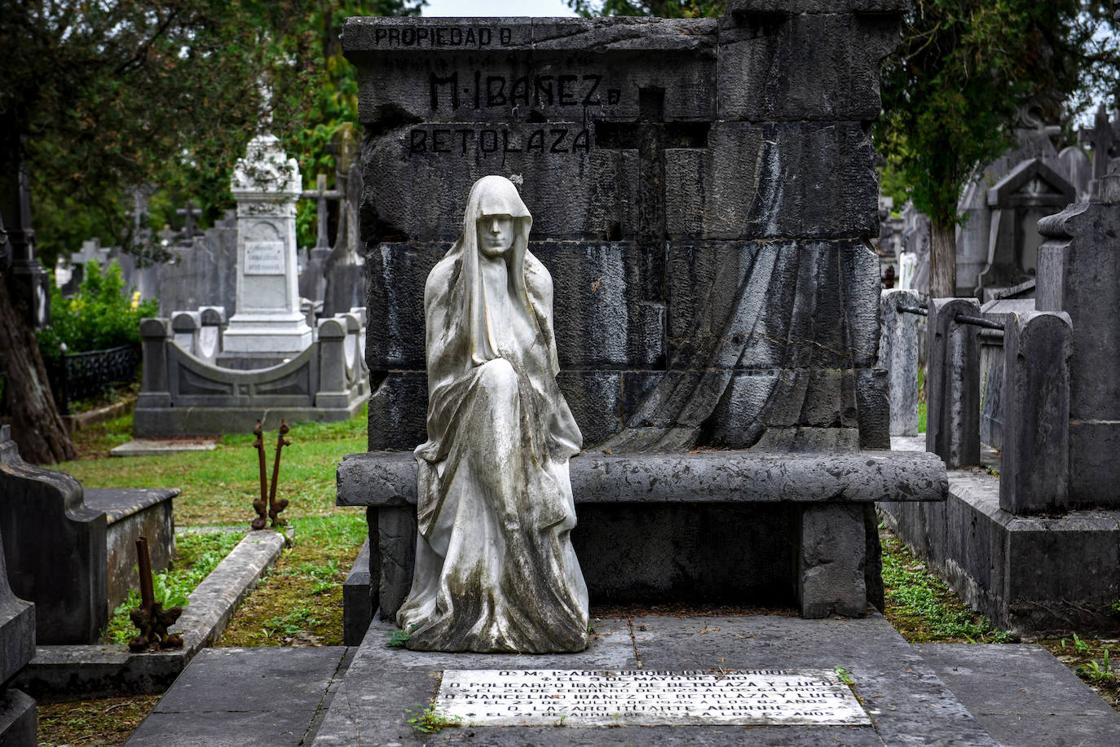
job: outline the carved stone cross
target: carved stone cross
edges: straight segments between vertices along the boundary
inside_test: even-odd
[[[300,197],[316,199],[317,207],[317,239],[314,249],[324,249],[329,250],[331,247],[328,234],[328,201],[342,199],[342,193],[337,190],[326,190],[326,174],[318,174],[315,190],[302,192]]]
[[[650,251],[645,252],[647,260],[656,264],[665,251],[664,242],[666,235],[665,148],[707,149],[710,122],[666,122],[664,116],[664,88],[639,88],[639,115],[636,122],[596,122],[596,146],[601,149],[636,149],[638,153],[638,216],[637,237],[638,245]],[[663,296],[660,267],[651,267],[648,276],[653,287],[647,288],[645,294],[648,299]],[[611,240],[622,237],[613,235]]]
[[[1090,144],[1092,152],[1091,191],[1095,193],[1100,181],[1107,175],[1110,162],[1120,141],[1120,136],[1117,131],[1117,123],[1110,121],[1106,108],[1103,103],[1098,108],[1094,121],[1094,126],[1090,129],[1081,131],[1081,140]]]
[[[201,210],[195,206],[191,200],[188,200],[185,207],[176,210],[176,214],[185,217],[184,234],[188,239],[198,234],[197,228],[196,219],[202,215]]]

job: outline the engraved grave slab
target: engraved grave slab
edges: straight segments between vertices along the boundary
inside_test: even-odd
[[[619,670],[445,670],[435,703],[438,712],[467,726],[532,726],[559,725],[579,727],[721,724],[726,725],[826,725],[867,726],[872,724],[851,691],[831,670],[679,671]]]

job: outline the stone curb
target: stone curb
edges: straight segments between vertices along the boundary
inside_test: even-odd
[[[164,692],[197,653],[217,639],[225,629],[238,605],[279,557],[287,539],[283,534],[269,530],[249,533],[200,584],[189,597],[190,603],[172,631],[183,635],[184,645],[182,650],[156,653],[133,654],[121,645],[74,645],[37,647],[34,658],[16,678],[13,684],[41,701],[65,700],[75,696],[90,698],[142,694],[158,694]]]
[[[64,425],[71,434],[77,431],[95,424],[101,423],[124,415],[131,411],[135,404],[137,399],[136,395],[131,395],[118,401],[100,408],[77,414],[63,416]]]

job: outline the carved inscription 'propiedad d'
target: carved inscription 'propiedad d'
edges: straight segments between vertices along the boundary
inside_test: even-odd
[[[850,689],[832,672],[825,670],[684,671],[452,670],[445,671],[435,703],[437,712],[466,726],[586,726],[726,724],[755,725],[870,725],[870,721]]]

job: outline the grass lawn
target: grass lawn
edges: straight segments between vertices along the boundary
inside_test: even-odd
[[[326,424],[294,424],[288,436],[293,445],[284,448],[277,496],[291,501],[283,515],[293,539],[271,572],[240,606],[217,646],[291,646],[342,645],[342,585],[366,535],[364,511],[335,508],[335,467],[345,454],[366,451],[366,414],[364,410],[348,421]],[[259,496],[258,459],[251,434],[221,437],[215,451],[132,458],[110,458],[108,450],[131,439],[132,415],[79,430],[75,439],[80,458],[54,467],[72,474],[88,487],[179,487],[183,493],[174,501],[175,526],[234,526],[247,528],[255,514],[250,503]],[[41,706],[39,736],[41,745],[86,746],[123,743],[160,698],[150,697],[101,699]],[[177,536],[177,567],[164,577],[168,586],[181,591],[195,586],[206,568],[214,566],[243,534],[209,532]],[[107,632],[118,640],[132,636],[124,609]],[[269,476],[275,451],[275,432],[265,436]]]

